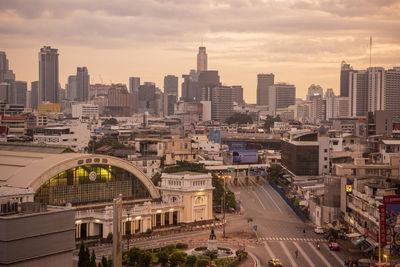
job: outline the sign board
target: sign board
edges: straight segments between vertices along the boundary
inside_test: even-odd
[[[256,232],[258,227],[257,226],[257,225],[254,225],[253,228]]]
[[[352,185],[346,185],[346,192],[352,192]]]

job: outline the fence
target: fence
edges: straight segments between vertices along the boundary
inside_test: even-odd
[[[270,184],[286,202],[292,209],[295,213],[303,222],[307,220],[306,219],[303,214],[292,202],[282,191],[277,185],[270,181]]]

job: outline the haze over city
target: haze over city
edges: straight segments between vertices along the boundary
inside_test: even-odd
[[[91,75],[91,83],[128,83],[129,76],[140,76],[143,81],[151,81],[162,87],[164,75],[171,74],[178,76],[181,84],[181,75],[196,67],[196,54],[199,45],[207,46],[209,70],[218,70],[222,81],[227,84],[242,84],[245,102],[256,103],[257,73],[274,73],[277,81],[293,83],[297,89],[296,96],[304,98],[310,84],[320,84],[324,89],[332,88],[339,93],[340,64],[343,59],[358,69],[368,68],[369,64],[369,53],[370,35],[373,39],[372,54],[372,65],[387,68],[400,65],[400,41],[400,1],[391,0],[379,1],[181,1],[53,1],[46,0],[28,1],[2,0],[0,4],[0,50],[6,51],[10,62],[10,68],[14,70],[18,79],[30,82],[38,79],[38,50],[46,44],[59,49],[60,84],[64,86],[69,75],[75,72],[77,66],[87,66]]]

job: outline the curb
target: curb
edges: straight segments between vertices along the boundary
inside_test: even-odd
[[[252,253],[248,251],[247,252],[249,256],[250,254],[250,256],[253,260],[254,261],[254,265],[253,265],[254,267],[261,266],[261,264],[258,258]]]

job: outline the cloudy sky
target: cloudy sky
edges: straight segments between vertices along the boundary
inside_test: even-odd
[[[387,67],[400,66],[400,0],[187,0],[0,0],[0,51],[5,50],[18,80],[32,81],[38,78],[38,50],[45,44],[59,49],[60,81],[63,88],[69,74],[75,74],[77,66],[87,66],[93,82],[117,82],[128,83],[128,76],[139,76],[144,81],[153,81],[162,89],[164,76],[168,74],[181,75],[196,67],[196,53],[202,40],[207,48],[209,69],[219,70],[222,82],[227,85],[241,84],[244,88],[244,95],[247,102],[255,102],[257,73],[275,73],[276,81],[292,83],[297,86],[297,97],[304,97],[308,86],[313,83],[320,84],[324,89],[332,88],[339,93],[339,74],[341,61],[345,60],[356,69],[369,67],[369,37],[373,36],[373,65]]]

